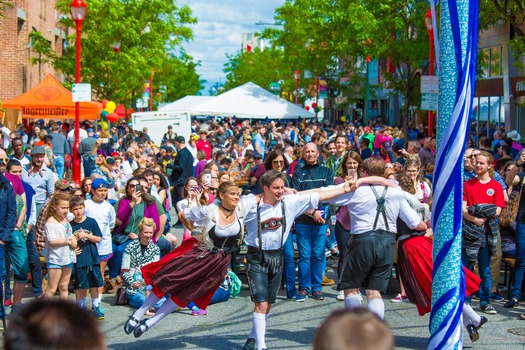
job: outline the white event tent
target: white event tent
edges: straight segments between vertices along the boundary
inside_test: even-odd
[[[270,119],[295,119],[300,117],[304,119],[312,118],[316,117],[315,113],[306,110],[277,96],[253,83],[249,82],[243,85],[200,103],[197,103],[184,109],[189,112],[192,116],[211,116],[234,117],[245,119],[264,119],[268,117]],[[168,109],[168,106],[175,104],[189,97],[200,97],[198,96],[188,96],[162,108],[162,111],[181,110],[179,106],[174,109]]]
[[[188,95],[174,102],[164,105],[157,110],[162,111],[186,111],[197,105],[205,102],[215,97],[211,96],[192,96]]]

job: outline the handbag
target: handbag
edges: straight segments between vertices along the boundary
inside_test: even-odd
[[[112,237],[112,243],[118,246],[130,240],[130,238],[128,234],[117,234]]]
[[[128,304],[128,301],[126,295],[126,287],[122,287],[118,289],[116,293],[114,305],[124,305]]]

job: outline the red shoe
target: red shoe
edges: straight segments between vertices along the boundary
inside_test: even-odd
[[[6,299],[4,302],[4,307],[11,307],[12,305],[12,299]]]

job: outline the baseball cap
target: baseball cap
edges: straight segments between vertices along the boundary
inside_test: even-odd
[[[60,179],[62,180],[57,180],[54,185],[55,189],[64,190],[69,190],[71,187],[70,183],[65,179]]]
[[[106,163],[110,165],[116,164],[115,163],[115,162],[114,158],[110,157],[107,157],[106,159]]]
[[[182,136],[180,135],[175,138],[175,142],[184,143],[185,143],[185,138]]]
[[[94,133],[94,129],[92,128],[88,128],[87,131],[89,133]]]
[[[368,126],[365,126],[364,129],[365,132],[370,132],[371,130],[372,129]]]
[[[382,142],[382,146],[388,151],[392,151],[392,140],[387,140]]]
[[[46,153],[44,147],[40,146],[34,146],[31,150],[31,155],[44,155]]]
[[[258,158],[262,159],[263,158],[262,154],[258,153],[260,152],[255,152],[254,154],[254,158]]]
[[[101,178],[97,178],[92,181],[92,185],[91,185],[93,189],[104,188],[108,188],[108,184],[105,179]]]

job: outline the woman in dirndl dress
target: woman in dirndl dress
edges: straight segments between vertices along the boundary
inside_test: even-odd
[[[398,233],[397,237],[399,242],[397,266],[409,300],[416,304],[420,316],[431,311],[432,273],[433,264],[432,257],[433,242],[431,229],[424,231],[414,231],[408,228],[401,219],[397,219],[397,225]],[[419,201],[415,194],[414,183],[412,179],[406,175],[400,173],[397,178],[399,185],[412,208],[421,214],[422,220],[430,222],[430,214],[428,205]],[[478,329],[489,320],[485,317],[478,315],[466,301],[462,310],[463,323],[472,342],[479,339]],[[469,296],[479,290],[480,278],[463,266],[466,282],[465,295]]]
[[[241,203],[239,186],[230,182],[225,182],[218,187],[218,200],[207,206],[202,206],[196,201],[192,202],[189,207],[179,214],[186,227],[192,227],[193,237],[183,241],[181,245],[158,261],[145,266],[141,269],[146,284],[152,286],[151,292],[144,303],[129,319],[123,327],[127,334],[133,333],[135,337],[139,337],[150,328],[179,307],[185,307],[193,301],[200,309],[206,309],[214,293],[224,280],[230,263],[230,253],[237,249],[242,241],[244,226],[243,220],[246,212],[252,205],[248,203]],[[170,298],[166,300],[153,317],[147,319],[143,319],[147,310],[163,297],[169,294]]]

